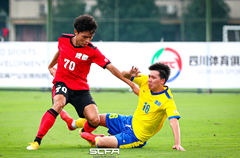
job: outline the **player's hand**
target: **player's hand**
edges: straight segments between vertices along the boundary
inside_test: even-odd
[[[50,74],[54,77],[55,77],[56,71],[57,69],[54,67],[50,67],[52,68],[48,68],[50,72]]]
[[[171,148],[182,151],[187,151],[180,145],[175,145]]]
[[[129,72],[130,76],[133,77],[140,77],[142,76],[137,74],[141,73],[137,67],[132,66],[131,70]]]

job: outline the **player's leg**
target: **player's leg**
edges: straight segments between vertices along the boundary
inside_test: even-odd
[[[108,128],[108,133],[113,136],[101,137],[99,137],[95,138],[95,143],[97,147],[102,148],[118,148],[118,135],[120,135],[125,126],[124,124],[126,119],[127,119],[127,116],[116,114],[110,113],[112,114],[109,113],[105,114],[100,115],[100,125]]]
[[[103,148],[140,148],[147,144],[145,143],[147,142],[143,142],[138,139],[135,135],[132,128],[132,115],[128,116],[119,115],[115,114],[107,114],[106,117],[106,123],[108,128],[109,128],[108,132],[112,135],[114,135],[115,136],[100,137],[91,133],[83,132],[81,135],[81,137],[89,141],[90,142],[95,143],[96,147]],[[120,132],[118,131],[121,130]]]
[[[130,128],[126,126],[122,132],[118,134],[113,136],[103,137],[96,137],[95,139],[96,147],[101,148],[141,148],[146,145],[146,142],[143,142],[136,138],[135,134],[134,133],[131,128]]]
[[[62,110],[60,113],[61,118],[66,122],[69,130],[75,130],[77,128],[82,128],[87,120],[86,118],[80,118],[76,120],[73,119],[67,112],[68,111]],[[105,118],[106,118],[106,114],[100,114],[100,124],[98,125],[102,126],[107,127],[106,125]]]
[[[110,135],[114,135],[120,133],[124,127],[123,121],[125,117],[125,116],[120,115],[116,114],[111,114],[107,113],[109,114],[101,114],[100,117],[100,126],[103,126],[108,128],[109,129],[108,132]],[[95,147],[96,146],[95,139],[99,139],[96,137],[100,137],[99,135],[95,135],[91,133],[86,132],[82,132],[80,128],[79,134],[80,132],[81,137],[88,141],[89,144],[93,147]],[[112,136],[110,140],[109,138],[110,144],[110,146],[108,147],[116,146],[115,141],[111,140],[112,138]],[[100,140],[100,147],[103,146],[105,146],[105,144],[102,144]],[[104,138],[105,140],[105,137]]]
[[[89,91],[88,90],[84,90],[80,91],[74,91],[74,93],[70,99],[70,103],[74,106],[80,118],[86,118],[87,120],[84,124],[84,126],[82,130],[84,132],[91,132],[97,128],[100,122],[100,119],[98,110],[96,104],[93,99]]]
[[[116,137],[114,136],[109,136],[105,137],[97,137],[95,141],[96,145],[96,147],[101,148],[118,148],[118,141]]]
[[[38,149],[38,148],[41,143],[42,138],[47,134],[48,130],[52,127],[55,122],[56,118],[63,107],[64,107],[65,103],[64,103],[66,99],[65,98],[63,95],[59,94],[54,97],[54,103],[52,108],[48,110],[47,111],[43,116],[41,121],[37,135],[34,140],[34,143],[27,147],[28,150],[33,150]]]
[[[53,105],[51,109],[47,110],[47,112],[43,115],[39,128],[38,132],[35,138],[33,143],[29,143],[32,144],[26,148],[29,150],[34,150],[38,149],[38,148],[41,143],[42,138],[47,134],[48,130],[52,127],[55,122],[56,118],[66,104],[67,88],[66,86],[65,88],[65,84],[58,84],[54,86],[54,87],[56,86],[58,88],[53,88]]]
[[[73,128],[80,128],[84,127],[84,125],[87,120],[86,118],[80,118],[78,119],[73,121],[71,125]],[[99,126],[102,126],[107,127],[106,124],[106,114],[102,114],[98,115],[100,116],[100,122]],[[62,113],[61,111],[60,115]],[[63,109],[62,111],[64,111]]]
[[[91,104],[87,105],[84,109],[83,114],[87,120],[84,124],[84,128],[83,126],[82,132],[87,132],[91,133],[93,131],[99,126],[100,122],[100,118],[98,110],[96,105],[94,104]]]
[[[76,120],[75,120],[70,116],[69,115],[67,112],[68,111],[62,110],[60,113],[61,118],[67,123],[67,126],[70,131],[73,130],[75,130],[77,128],[81,128],[83,127],[85,122],[87,121],[86,118],[80,118]]]
[[[105,120],[106,122],[106,114],[100,114],[100,124],[98,125],[102,126],[107,127],[106,124]],[[87,132],[83,132],[83,128],[82,127],[79,131],[80,136],[83,136],[80,134],[85,133],[87,134],[83,134],[85,135],[88,134],[86,135],[90,135],[90,136],[94,134],[92,134]],[[87,139],[84,140],[88,140],[87,141],[92,147],[96,147],[96,146],[95,142],[93,142]],[[106,136],[102,134],[100,135],[94,135],[96,137],[102,137]],[[76,123],[76,125],[78,121],[77,119]]]
[[[84,133],[81,133],[81,137],[90,142],[92,142],[94,145],[91,145],[90,143],[90,145],[94,147],[94,146],[95,144],[95,146],[101,148],[105,147],[106,148],[117,148],[118,146],[118,141],[116,137],[114,136],[108,136],[104,137],[100,135],[95,135],[91,133],[86,132],[82,132]]]
[[[99,126],[102,126],[107,128],[106,122],[106,118],[107,114],[100,114],[100,122]]]

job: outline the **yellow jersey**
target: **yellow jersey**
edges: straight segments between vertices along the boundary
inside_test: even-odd
[[[180,114],[178,112],[170,90],[167,86],[164,86],[164,91],[158,93],[154,93],[149,89],[148,82],[148,76],[144,75],[141,75],[141,77],[135,77],[131,79],[132,81],[138,85],[140,89],[139,92],[139,100],[137,108],[133,115],[132,124],[133,129],[134,133],[138,139],[144,142],[151,138],[154,135],[162,128],[163,124],[167,117],[169,118],[167,119],[176,118],[180,118]]]

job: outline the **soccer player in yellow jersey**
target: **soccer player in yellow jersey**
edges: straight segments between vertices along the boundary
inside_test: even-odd
[[[146,145],[147,140],[157,133],[163,126],[164,121],[168,118],[174,135],[175,143],[172,148],[183,151],[186,150],[181,146],[180,137],[180,129],[178,121],[180,115],[178,112],[169,87],[164,85],[168,79],[170,74],[170,68],[166,65],[162,63],[155,63],[149,67],[150,73],[148,76],[140,74],[138,68],[134,67],[129,71],[122,71],[123,76],[129,79],[135,83],[139,86],[139,100],[137,108],[133,115],[127,116],[116,114],[100,114],[100,125],[109,128],[108,133],[112,136],[107,136],[95,135],[91,133],[85,132],[80,132],[81,137],[87,140],[90,144],[95,145],[100,148],[102,147],[107,148],[140,148]],[[77,122],[82,120],[80,119],[76,121],[76,127],[80,127],[83,125],[77,125]]]

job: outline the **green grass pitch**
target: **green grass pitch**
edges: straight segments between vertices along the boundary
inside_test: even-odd
[[[176,158],[233,158],[240,157],[240,94],[222,94],[216,93],[212,94],[200,93],[173,93],[176,104],[182,118],[179,120],[181,131],[181,140],[182,146],[188,151],[177,151],[172,149],[174,142],[172,131],[168,120],[166,120],[162,130],[149,140],[144,148],[140,149],[120,149],[120,155],[113,155],[118,158],[142,157]],[[36,135],[42,116],[52,105],[50,92],[16,92],[0,91],[0,157],[13,158],[56,158],[79,158],[94,157],[88,153],[90,148],[88,143],[78,135],[78,130],[72,131],[68,131],[65,123],[59,116],[54,125],[45,136],[39,149],[34,151],[25,150],[29,142],[33,141]],[[124,93],[114,92],[91,92],[98,106],[100,113],[116,113],[128,115],[133,114],[136,108],[138,99],[135,95],[129,92]],[[65,108],[71,116],[77,119],[78,117],[72,105],[68,104]],[[100,127],[93,133],[98,134],[107,134],[107,128]]]

